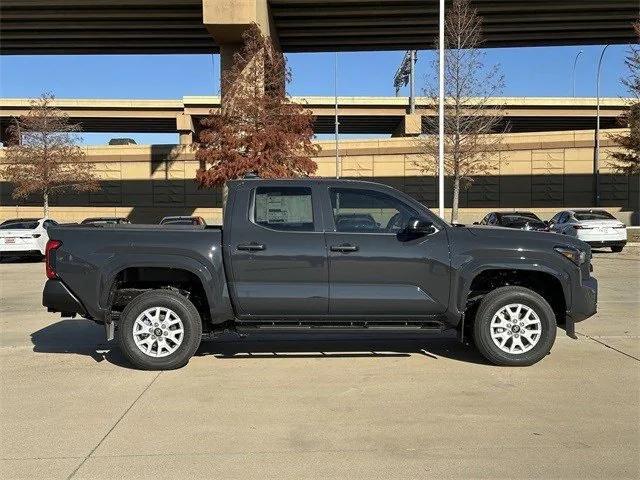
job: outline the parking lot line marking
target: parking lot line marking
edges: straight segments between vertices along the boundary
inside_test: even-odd
[[[79,470],[93,454],[116,427],[133,407],[155,382],[159,377],[163,373],[160,370],[151,381],[131,404],[126,409],[123,413],[114,424],[108,431],[100,440],[97,444],[83,460],[73,471],[67,478],[67,480],[72,479]]]
[[[595,342],[615,351],[619,353],[637,361],[640,362],[640,358],[636,357],[633,355],[627,353],[614,347],[589,335],[578,332],[576,332],[577,334],[585,337]]]

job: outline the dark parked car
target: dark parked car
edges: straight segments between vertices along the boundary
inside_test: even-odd
[[[94,217],[85,219],[80,223],[83,225],[112,225],[129,224],[131,223],[127,218],[123,217]]]
[[[503,227],[525,230],[544,231],[549,231],[549,223],[542,220],[532,212],[490,212],[477,224],[482,225],[500,226]]]
[[[440,332],[454,329],[462,340],[471,337],[482,355],[498,365],[531,365],[548,355],[556,337],[556,322],[563,322],[571,335],[574,323],[586,319],[596,312],[597,281],[590,275],[590,246],[571,237],[492,227],[449,225],[414,199],[388,186],[368,182],[311,179],[285,180],[247,179],[229,182],[223,227],[198,227],[125,225],[107,229],[89,229],[78,226],[53,227],[47,249],[47,276],[42,303],[51,311],[80,315],[105,325],[108,340],[116,336],[122,352],[137,368],[168,369],[184,366],[202,341],[229,330],[244,334],[259,330],[295,331],[310,335],[329,330],[341,332],[382,329],[388,332]]]
[[[206,226],[206,222],[202,217],[198,216],[167,216],[160,221],[160,225],[190,225],[195,226],[199,225]]]

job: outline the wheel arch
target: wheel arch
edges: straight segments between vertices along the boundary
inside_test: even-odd
[[[141,287],[146,290],[161,287],[178,287],[186,281],[191,282],[206,303],[199,308],[203,321],[206,319],[212,323],[219,323],[233,318],[223,269],[213,272],[202,263],[193,258],[167,255],[168,256],[156,256],[153,261],[137,261],[131,258],[122,258],[120,262],[102,275],[102,293],[100,301],[101,309],[107,313],[111,311],[115,293],[125,279],[125,285],[133,286],[136,280],[126,283],[127,277],[134,278],[142,272],[143,277]]]
[[[457,307],[460,312],[468,311],[473,305],[491,291],[504,286],[519,286],[528,288],[542,296],[551,306],[559,322],[564,320],[567,309],[571,302],[571,293],[568,285],[569,275],[565,272],[556,270],[540,264],[534,266],[494,264],[480,267],[466,274],[462,283],[457,300]]]

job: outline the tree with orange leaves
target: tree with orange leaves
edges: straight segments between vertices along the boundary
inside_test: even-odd
[[[285,87],[291,78],[291,72],[282,53],[277,50],[269,38],[263,36],[255,24],[244,35],[244,48],[234,55],[232,68],[222,77],[223,102],[219,112],[212,112],[202,123],[204,130],[200,133],[196,159],[201,163],[195,179],[204,187],[220,185],[229,180],[240,178],[248,172],[256,172],[261,178],[286,178],[312,175],[318,167],[311,158],[320,148],[312,143],[314,116],[301,105],[292,102],[286,93]]]

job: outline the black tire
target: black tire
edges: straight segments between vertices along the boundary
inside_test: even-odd
[[[474,342],[481,354],[489,361],[494,364],[504,366],[526,366],[534,364],[546,356],[550,351],[556,337],[556,317],[549,303],[541,296],[535,292],[524,287],[508,286],[493,290],[483,298],[476,313],[473,332]],[[520,304],[530,308],[540,320],[540,333],[534,346],[527,351],[512,353],[505,352],[494,342],[491,336],[491,323],[494,316],[503,308],[511,304]],[[512,339],[506,343],[510,346],[517,340]],[[523,344],[528,341],[523,338],[519,342]],[[527,347],[534,343],[530,342]]]
[[[193,303],[183,296],[170,290],[152,290],[135,297],[125,308],[122,313],[116,331],[116,339],[123,354],[136,368],[146,370],[168,370],[180,368],[186,365],[197,349],[200,344],[202,336],[202,323],[199,313]],[[162,307],[172,310],[182,322],[184,331],[181,342],[175,351],[165,357],[154,357],[146,354],[135,343],[133,332],[134,323],[139,316],[149,308]]]
[[[622,246],[612,246],[611,249],[613,253],[618,253],[622,252],[622,251],[624,247]]]

